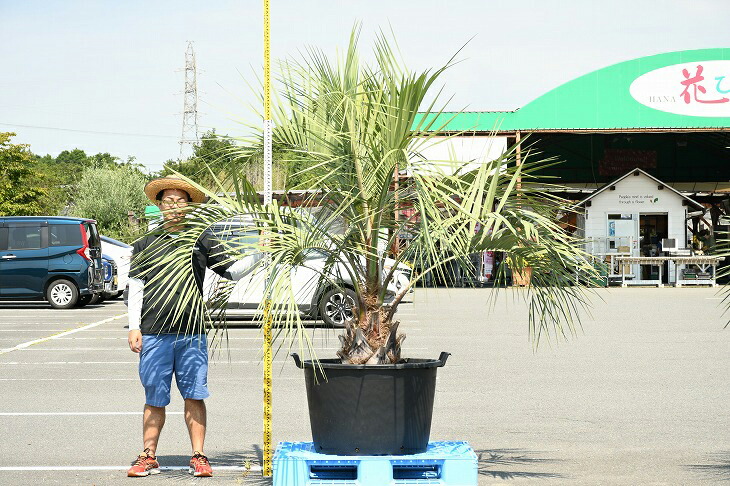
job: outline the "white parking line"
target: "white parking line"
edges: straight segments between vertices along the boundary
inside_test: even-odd
[[[127,336],[123,337],[65,337],[57,338],[58,341],[71,340],[93,340],[91,341],[98,340],[122,340],[127,341]],[[5,337],[7,338],[0,338],[0,341],[18,340],[15,338]]]
[[[20,332],[59,332],[67,330],[65,329],[0,329],[0,332],[11,332],[15,333]]]
[[[34,351],[73,351],[77,352],[82,351],[116,351],[131,352],[129,347],[101,348],[81,347],[75,347],[71,348],[42,348],[20,349],[19,351],[27,352]],[[238,351],[261,351],[261,346],[256,348],[224,348],[225,350]]]
[[[126,342],[128,338],[125,336],[123,337],[63,337],[57,339],[59,340],[123,340]],[[229,337],[223,341],[230,340],[261,340],[261,337]],[[216,338],[217,343],[220,338]],[[5,339],[0,339],[1,340]]]
[[[113,471],[118,470],[125,471],[129,468],[128,464],[124,466],[46,466],[4,467],[0,466],[0,471],[13,471],[17,472],[24,471]],[[257,465],[253,465],[249,467],[243,466],[220,466],[212,462],[211,466],[217,471],[239,471],[262,472],[262,467]],[[189,470],[189,466],[162,466],[159,468],[163,471]]]
[[[119,319],[127,315],[127,313],[125,313],[90,324],[66,331],[53,335],[19,344],[17,346],[0,350],[0,355],[28,347],[38,343],[58,338],[59,337],[68,335],[96,327],[103,324]]]
[[[0,366],[5,365],[82,365],[97,365],[112,364],[110,365],[131,364],[138,365],[140,361],[48,361],[22,362],[15,361],[13,362],[6,362],[0,363]],[[260,360],[253,361],[249,360],[241,361],[232,361],[222,360],[220,361],[215,361],[212,363],[231,364],[241,364],[260,363]],[[282,361],[276,360],[273,362],[277,363],[287,362],[291,359],[281,360]]]
[[[143,415],[142,411],[137,412],[0,412],[0,416],[101,416],[134,415]],[[176,415],[182,415],[184,412],[166,412],[167,414]]]
[[[102,348],[94,348],[88,347],[82,348],[78,347],[62,348],[47,348],[33,347],[35,348],[22,349],[18,350],[23,352],[36,351],[122,351],[131,352],[129,347]]]
[[[24,382],[28,381],[32,382],[45,381],[71,381],[75,382],[86,381],[100,381],[104,382],[111,381],[130,381],[139,382],[139,378],[0,378],[0,382]],[[233,379],[228,376],[225,380],[226,383],[241,383],[251,381],[261,381],[260,376],[253,376],[249,377],[242,377]],[[282,380],[301,380],[301,377],[285,377],[279,376],[273,379],[277,381]]]
[[[68,329],[0,329],[0,332],[15,332],[13,333],[22,332],[54,332],[65,331]],[[96,329],[95,332],[110,332],[118,333],[121,331],[118,329]],[[125,314],[117,316],[113,318],[115,319],[123,316],[127,314]]]
[[[35,348],[21,349],[19,351],[27,352],[36,351],[52,351],[56,352],[61,351],[73,351],[77,352],[94,351],[115,351],[130,352],[129,347],[99,348],[84,347],[62,348],[47,348],[33,347]],[[246,351],[261,352],[262,346],[256,347],[248,347],[244,348],[232,347],[226,347],[216,348],[216,352],[239,351]],[[317,351],[321,352],[326,351],[338,351],[341,347],[318,347]],[[424,351],[428,348],[409,348],[410,351]]]
[[[0,382],[5,381],[34,381],[32,382],[41,381],[72,381],[76,382],[81,381],[139,381],[139,378],[0,378]]]
[[[86,362],[76,361],[52,361],[30,362],[19,362],[6,362],[0,363],[0,365],[52,365],[75,364],[90,364],[94,365],[105,364],[138,364],[138,361],[90,361]]]

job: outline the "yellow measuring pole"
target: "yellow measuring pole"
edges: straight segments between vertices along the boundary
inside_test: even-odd
[[[272,414],[272,325],[271,302],[267,295],[264,307],[264,374],[263,378],[264,384],[263,439],[263,477],[272,477],[272,434],[271,430]],[[264,114],[264,205],[269,206],[272,202],[272,136],[271,103],[270,54],[270,0],[264,0]]]
[[[264,436],[263,439],[263,477],[272,477],[272,433],[271,429],[272,415],[271,411],[272,407],[272,352],[271,311],[271,301],[267,299],[265,304],[264,315],[264,413],[263,420],[264,424],[263,431]]]

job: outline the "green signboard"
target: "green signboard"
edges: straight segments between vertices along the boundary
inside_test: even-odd
[[[163,216],[160,210],[157,206],[153,205],[149,205],[145,207],[145,218],[149,220],[152,219]]]
[[[662,129],[711,129],[730,128],[730,48],[717,48],[666,53],[637,59],[613,65],[590,73],[568,82],[548,92],[515,112],[483,112],[443,113],[433,127],[439,127],[453,117],[444,129],[451,131],[501,131]]]

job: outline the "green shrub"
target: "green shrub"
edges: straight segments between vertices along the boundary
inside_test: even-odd
[[[143,189],[147,181],[145,174],[132,167],[120,166],[116,168],[97,168],[91,167],[84,170],[75,192],[71,213],[75,216],[90,218],[96,220],[101,233],[125,241],[133,240],[141,232],[129,225],[128,212],[133,211],[138,218],[144,215],[144,209],[148,202],[144,194]]]

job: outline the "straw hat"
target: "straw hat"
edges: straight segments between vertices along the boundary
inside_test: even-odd
[[[202,203],[206,198],[204,193],[194,187],[188,182],[175,175],[170,175],[163,178],[155,179],[147,183],[144,189],[145,194],[151,201],[156,202],[158,201],[157,195],[162,191],[168,189],[177,189],[182,190],[189,194],[193,203]]]

